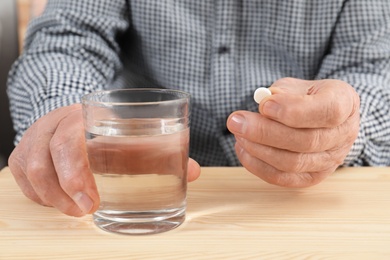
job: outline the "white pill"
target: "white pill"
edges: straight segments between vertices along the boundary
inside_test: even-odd
[[[268,96],[271,96],[272,95],[271,91],[267,88],[262,87],[257,89],[256,90],[254,93],[254,98],[255,102],[259,104],[261,101],[263,99]]]

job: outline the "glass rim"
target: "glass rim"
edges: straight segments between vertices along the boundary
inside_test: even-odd
[[[126,88],[124,89],[100,90],[96,91],[83,95],[81,99],[81,103],[86,105],[105,106],[140,106],[147,105],[164,104],[175,103],[181,101],[189,100],[190,97],[190,93],[183,91],[174,89],[158,88]],[[100,101],[90,99],[90,97],[112,93],[119,93],[122,92],[150,92],[159,93],[157,92],[166,93],[170,92],[182,95],[174,99],[166,100],[138,102],[134,102]]]

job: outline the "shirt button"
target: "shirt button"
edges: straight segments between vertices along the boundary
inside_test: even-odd
[[[220,46],[218,49],[218,54],[225,54],[230,52],[228,51],[230,51],[228,47],[224,46]]]

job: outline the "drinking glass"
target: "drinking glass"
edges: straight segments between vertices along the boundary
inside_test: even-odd
[[[121,90],[99,91],[85,95],[82,99],[87,151],[90,167],[94,175],[101,201],[99,208],[93,215],[94,222],[101,229],[116,233],[137,235],[158,233],[170,230],[180,225],[185,220],[187,181],[187,169],[189,146],[189,106],[190,94],[181,91],[166,89],[119,89]]]

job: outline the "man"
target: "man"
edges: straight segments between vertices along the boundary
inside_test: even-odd
[[[189,180],[197,179],[200,171],[196,161],[203,165],[242,165],[255,175],[270,183],[283,186],[304,187],[319,183],[341,165],[351,166],[368,165],[390,165],[390,73],[390,1],[340,0],[239,1],[235,0],[213,1],[103,1],[57,1],[49,2],[43,15],[31,23],[24,53],[11,70],[8,89],[18,144],[9,160],[9,165],[20,187],[27,196],[38,203],[52,206],[69,215],[79,216],[96,211],[99,199],[86,158],[80,102],[81,95],[95,90],[123,87],[156,87],[175,88],[192,93],[191,142]],[[258,105],[253,101],[253,91],[258,87],[269,87],[273,94]]]

